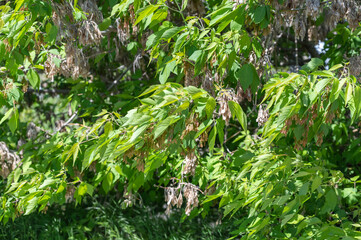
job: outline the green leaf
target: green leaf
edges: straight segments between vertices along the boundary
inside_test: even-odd
[[[213,27],[212,26],[217,24],[221,22],[226,16],[232,12],[232,10],[231,6],[227,5],[225,6],[212,13],[212,18],[209,24],[209,27]]]
[[[168,11],[165,9],[158,9],[153,15],[151,19],[151,23],[149,24],[149,28],[152,28],[160,24],[162,21],[166,19],[168,15]]]
[[[177,39],[175,43],[173,53],[175,53],[179,51],[186,39],[189,35],[189,32],[185,32],[181,34],[180,34]]]
[[[223,196],[224,192],[221,191],[220,193],[213,195],[208,195],[206,199],[202,202],[202,204],[212,201],[222,196]]]
[[[194,137],[194,138],[198,138],[204,131],[208,129],[208,127],[210,127],[213,122],[213,119],[209,119],[204,122],[202,122],[198,128],[198,132],[197,133]]]
[[[237,117],[237,119],[241,125],[244,130],[247,131],[247,117],[243,110],[238,103],[237,103],[233,101],[228,101],[228,105],[232,114],[234,120],[234,117]]]
[[[327,192],[325,196],[325,202],[322,208],[321,209],[320,213],[322,214],[329,213],[334,210],[337,204],[337,196],[334,190],[335,189],[330,188]]]
[[[1,119],[0,124],[0,125],[9,118],[12,113],[13,113],[14,109],[15,108],[10,108],[5,114],[3,118]]]
[[[172,59],[166,63],[165,64],[163,68],[160,68],[159,80],[161,84],[163,84],[167,82],[171,72],[173,71],[176,66],[176,59]]]
[[[150,16],[154,11],[158,9],[159,5],[149,5],[141,9],[139,9],[139,11],[137,13],[138,16],[135,22],[134,21],[134,25],[136,25],[140,22],[145,18]]]
[[[160,88],[160,85],[153,85],[151,86],[144,91],[143,93],[138,96],[138,98],[144,96],[157,90]]]
[[[165,132],[168,127],[178,121],[181,118],[176,118],[175,120],[175,116],[170,116],[162,121],[155,127],[153,132],[154,136],[154,139],[158,138],[161,135]]]
[[[258,6],[255,11],[254,16],[254,21],[257,25],[258,24],[265,18],[266,14],[266,7],[264,6]]]
[[[308,72],[316,70],[318,67],[323,65],[324,64],[323,60],[322,60],[318,58],[312,58],[310,62],[309,62],[305,65],[301,67],[301,70],[307,71]]]
[[[138,127],[134,133],[132,135],[131,139],[129,141],[130,143],[134,143],[145,131],[148,128],[149,124],[145,124],[145,125]]]
[[[111,19],[109,16],[107,19],[106,17],[103,21],[103,22],[98,25],[99,29],[99,30],[104,31],[108,29],[111,24]]]
[[[163,34],[167,29],[165,28],[159,31],[154,33],[148,37],[146,44],[146,49],[149,49],[156,45],[160,40]]]
[[[52,25],[48,33],[46,38],[45,39],[46,42],[50,44],[51,44],[56,40],[58,32],[58,30],[57,26],[53,25]]]
[[[288,224],[297,224],[303,220],[304,220],[304,216],[300,214],[297,214],[293,219],[293,220],[288,222]]]
[[[212,152],[213,152],[214,147],[216,138],[217,128],[215,124],[211,131],[209,136],[208,141],[209,151]]]
[[[282,220],[281,225],[282,228],[286,223],[290,222],[288,221],[290,220],[294,217],[295,213],[290,214],[286,215],[285,215]]]
[[[87,192],[87,184],[83,182],[82,182],[77,189],[77,194],[80,196],[82,196],[86,194]]]
[[[40,85],[40,78],[38,74],[35,70],[31,69],[30,68],[27,74],[27,77],[31,85],[34,89],[38,89]]]
[[[259,41],[256,39],[255,38],[252,42],[252,47],[254,51],[255,52],[257,57],[260,58],[263,52],[263,48]]]
[[[29,215],[37,206],[37,202],[38,204],[39,197],[33,197],[33,198],[29,200],[27,206],[26,205],[26,210],[24,215]]]
[[[182,4],[181,11],[184,11],[186,9],[188,2],[188,0],[183,0]]]
[[[354,90],[354,100],[355,108],[355,112],[352,118],[352,122],[357,118],[359,117],[361,108],[361,88],[358,86],[356,86]]]
[[[16,5],[14,11],[15,12],[17,12],[21,7],[24,3],[25,0],[17,0],[15,1]]]
[[[106,194],[107,193],[111,190],[111,185],[112,187],[114,177],[112,173],[113,172],[108,172],[104,179],[103,178],[102,187]]]
[[[45,179],[45,181],[40,185],[39,189],[44,189],[49,186],[52,185],[58,181],[59,180],[55,179],[49,178],[51,179]]]
[[[193,53],[189,58],[189,60],[191,60],[195,62],[197,62],[200,57],[203,53],[205,51],[201,50],[197,50],[193,52]]]
[[[133,7],[134,7],[134,11],[137,12],[142,2],[141,0],[134,0]]]
[[[163,34],[162,33],[161,39],[170,40],[168,39],[172,38],[178,33],[184,29],[184,27],[174,27],[172,28],[167,29]]]
[[[216,106],[216,102],[214,98],[213,97],[209,97],[206,104],[206,110],[207,118],[212,118],[214,110]]]
[[[334,71],[344,66],[341,64],[337,64],[335,65],[328,70],[330,71]]]
[[[311,192],[313,192],[321,185],[322,181],[321,177],[320,177],[316,175],[314,179],[313,180],[311,187]]]
[[[223,20],[218,22],[220,23],[217,29],[217,33],[219,33],[223,31],[229,24],[239,16],[241,16],[243,15],[243,11],[245,7],[245,5],[241,5],[243,6],[237,8],[233,11],[232,11],[222,18],[220,19]]]
[[[255,155],[255,154],[249,151],[246,151],[242,149],[239,149],[239,150],[235,152],[233,156],[234,158],[233,162],[234,166],[240,167],[241,165],[247,161],[251,160]]]
[[[334,74],[330,71],[325,70],[323,71],[315,71],[311,73],[311,75],[320,76],[326,77],[330,77],[330,78],[334,77]]]
[[[259,81],[259,78],[257,74],[256,70],[252,64],[244,64],[238,72],[237,70],[236,76],[242,87],[242,88],[244,91],[249,88],[251,84],[255,81]]]
[[[318,94],[322,92],[323,90],[324,92],[324,88],[330,83],[332,79],[328,78],[326,79],[322,79],[321,81],[317,82],[316,87],[315,85],[315,90]]]
[[[305,182],[301,188],[300,187],[299,195],[302,196],[306,195],[308,192],[309,187],[310,183],[311,182],[306,182],[306,184]]]
[[[19,119],[19,114],[17,109],[15,107],[14,112],[14,113],[11,117],[8,122],[8,125],[12,133],[13,135],[18,127]]]
[[[73,163],[74,165],[77,159],[78,154],[80,149],[80,142],[78,143],[76,143],[74,147],[76,148],[74,148],[73,159]]]
[[[139,173],[138,173],[136,178],[132,185],[132,187],[136,192],[144,183],[144,174],[145,173],[141,172]]]

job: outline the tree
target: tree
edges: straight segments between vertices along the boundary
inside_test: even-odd
[[[0,56],[2,78],[0,96],[3,116],[0,121],[1,197],[0,219],[5,223],[12,219],[71,201],[80,204],[86,195],[122,194],[124,208],[150,200],[152,194],[165,195],[166,211],[170,215],[173,208],[184,208],[184,215],[191,218],[197,215],[207,216],[213,208],[222,208],[224,219],[237,213],[237,227],[232,234],[246,239],[273,238],[348,239],[359,238],[360,195],[359,176],[361,91],[358,80],[360,76],[360,37],[361,5],[356,1],[325,1],[315,0],[297,1],[163,0],[151,1],[129,0],[116,1],[74,0],[41,1],[37,0],[2,1]]]

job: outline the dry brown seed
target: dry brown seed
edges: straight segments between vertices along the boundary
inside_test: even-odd
[[[269,111],[268,109],[264,110],[262,106],[263,105],[260,105],[257,118],[256,121],[258,124],[258,126],[260,126],[267,122],[269,117]]]
[[[184,175],[189,173],[190,174],[193,176],[195,175],[195,172],[197,164],[197,158],[194,152],[189,152],[186,156],[185,160],[184,161],[184,166],[182,174],[184,174]]]

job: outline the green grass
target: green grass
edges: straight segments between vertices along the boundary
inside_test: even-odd
[[[49,209],[46,214],[38,213],[20,217],[4,225],[0,226],[0,239],[109,239],[178,239],[226,239],[232,235],[228,234],[235,229],[231,220],[226,220],[221,224],[217,225],[216,223],[220,218],[220,212],[216,211],[204,219],[202,217],[198,217],[181,222],[183,210],[175,210],[169,218],[165,216],[164,211],[162,206],[152,207],[136,207],[125,209],[121,209],[121,202],[112,200],[108,202],[104,203],[97,202],[92,199],[88,199],[82,205],[75,207],[72,203],[62,207],[58,206],[54,206]]]

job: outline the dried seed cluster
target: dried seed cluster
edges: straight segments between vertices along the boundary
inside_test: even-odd
[[[186,206],[185,213],[189,216],[191,212],[194,208],[198,206],[199,202],[198,197],[198,193],[199,189],[194,185],[190,183],[182,183],[175,187],[169,187],[165,188],[165,200],[167,205],[166,214],[170,214],[172,206],[177,206],[177,209],[181,207],[183,203],[183,197],[186,199]],[[182,197],[182,191],[183,189],[183,195]]]
[[[127,164],[129,159],[136,162],[137,164],[136,166],[138,170],[143,172],[145,168],[145,163],[144,158],[145,160],[150,152],[151,151],[147,151],[144,149],[151,149],[155,151],[155,152],[160,151],[162,151],[167,148],[172,144],[176,143],[179,140],[171,134],[174,131],[172,130],[174,126],[170,127],[169,134],[165,133],[160,136],[156,139],[155,140],[153,134],[154,124],[150,128],[146,130],[146,132],[143,137],[144,143],[141,148],[137,149],[133,146],[123,154],[123,161]]]
[[[199,147],[201,148],[205,147],[208,140],[208,132],[210,129],[210,127],[202,133],[202,134],[195,140],[199,142]]]
[[[0,142],[0,155],[1,167],[0,176],[4,179],[6,179],[9,175],[20,163],[20,158],[15,152],[10,150],[4,142]]]
[[[182,205],[183,201],[183,197],[180,188],[171,187],[167,187],[166,189],[165,187],[165,201],[167,205],[166,214],[169,215],[170,215],[171,210],[172,206],[177,206],[177,208],[180,208]]]
[[[100,44],[101,40],[102,40],[103,36],[98,27],[97,23],[91,20],[84,20],[81,25],[81,26],[78,30],[79,42],[84,46],[95,44]]]
[[[124,188],[123,196],[125,200],[124,201],[125,207],[129,207],[133,206],[136,202],[137,199],[135,194],[134,194],[130,191],[127,190],[128,185],[125,185]]]
[[[99,43],[99,38],[103,38],[98,27],[97,22],[99,23],[103,21],[103,17],[101,12],[98,8],[96,2],[93,0],[86,0],[88,1],[83,1],[79,4],[84,12],[87,13],[87,19],[77,23],[73,16],[73,7],[71,6],[69,1],[63,1],[60,3],[52,2],[53,12],[52,18],[54,23],[59,30],[59,37],[64,37],[69,40],[71,39],[74,40],[78,37],[83,45],[89,45],[95,43]]]
[[[197,156],[196,156],[194,151],[190,151],[186,156],[184,162],[183,161],[184,167],[182,173],[182,174],[186,175],[187,174],[191,174],[193,177],[195,174],[195,172],[197,164]]]
[[[194,185],[189,183],[187,184],[186,184],[183,190],[184,196],[185,197],[187,202],[185,212],[187,216],[188,214],[188,217],[193,209],[193,208],[197,207],[199,203],[198,196],[198,188]]]
[[[30,122],[27,127],[27,136],[30,140],[34,140],[38,135],[38,133],[39,133],[41,129],[38,127],[32,122]]]
[[[58,74],[60,74],[66,77],[72,77],[73,79],[77,79],[80,77],[85,77],[89,76],[89,65],[87,60],[83,53],[83,50],[76,47],[71,43],[67,43],[65,51],[66,51],[66,57],[64,60],[60,55],[48,54],[47,60],[44,65],[45,73],[48,78],[52,78]]]
[[[220,106],[219,112],[222,117],[222,118],[226,123],[227,127],[232,116],[231,111],[228,104],[229,101],[233,101],[238,102],[238,98],[233,89],[227,89],[220,91],[218,94],[217,100]]]
[[[67,203],[70,203],[74,201],[74,194],[76,189],[75,188],[73,185],[69,185],[66,190],[65,199]]]
[[[55,25],[58,29],[58,39],[65,38],[67,41],[65,45],[65,49],[66,55],[65,60],[60,56],[49,53],[44,67],[47,77],[52,78],[58,74],[64,75],[66,77],[71,77],[74,79],[81,77],[89,77],[89,66],[87,58],[83,55],[83,50],[78,47],[76,43],[79,39],[79,43],[84,46],[99,44],[103,38],[101,31],[100,31],[97,23],[104,21],[101,11],[98,9],[96,1],[92,0],[88,0],[86,1],[79,1],[79,4],[84,12],[87,13],[87,19],[77,23],[73,16],[73,11],[69,1],[63,1],[60,3],[52,2],[53,12],[52,18]]]
[[[275,17],[275,23],[274,25],[276,32],[282,32],[281,27],[293,27],[297,39],[303,39],[308,33],[308,39],[316,41],[323,39],[326,36],[327,32],[333,30],[339,21],[347,20],[349,24],[350,28],[354,29],[359,26],[359,22],[361,21],[361,9],[355,0],[338,0],[330,1],[329,3],[318,0],[288,0],[281,4],[277,1],[273,1],[273,5],[278,13]],[[323,25],[317,27],[313,24],[323,11],[325,15]],[[306,32],[307,28],[309,32]]]
[[[309,132],[310,128],[314,125],[316,118],[320,115],[320,111],[322,111],[322,106],[321,104],[320,108],[316,102],[310,109],[302,118],[298,115],[294,115],[290,118],[285,121],[285,124],[281,131],[282,134],[287,135],[289,131],[292,126],[303,126],[303,133],[300,139],[298,139],[294,135],[295,144],[294,148],[297,150],[302,150],[306,145],[308,141]],[[328,108],[325,112],[325,122],[327,123],[331,123],[335,116],[335,113],[330,110],[330,108]],[[323,132],[321,131],[316,134],[316,143],[318,146],[322,144],[323,140]]]
[[[196,114],[192,114],[186,121],[185,126],[185,130],[183,131],[181,136],[180,139],[183,140],[186,135],[193,131],[198,131],[198,128],[200,124],[199,122]]]
[[[258,126],[261,126],[268,121],[269,115],[269,110],[267,109],[263,109],[262,105],[260,105],[257,118],[256,121],[258,124]]]
[[[134,24],[136,20],[136,18],[133,5],[130,5],[128,11],[129,9],[129,16],[124,16],[121,18],[116,19],[117,33],[118,38],[123,45],[125,45],[128,43],[131,36],[135,36],[137,35],[139,30],[137,25]],[[147,38],[148,37],[144,38],[147,39]]]

